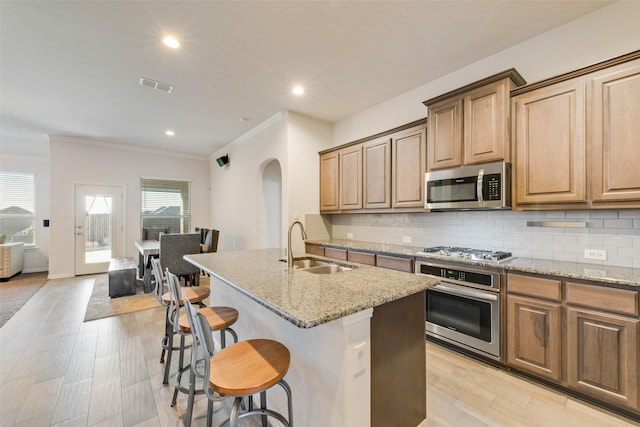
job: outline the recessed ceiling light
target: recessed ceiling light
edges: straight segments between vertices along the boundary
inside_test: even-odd
[[[175,132],[172,130],[167,130],[166,132],[165,130],[165,135],[169,136],[171,137],[175,135]]]
[[[175,49],[180,47],[180,43],[179,43],[178,39],[172,36],[165,36],[163,40],[164,44],[169,47]]]
[[[303,95],[305,91],[303,87],[299,85],[297,85],[292,89],[292,93],[296,95]]]

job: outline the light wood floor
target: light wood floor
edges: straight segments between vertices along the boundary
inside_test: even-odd
[[[92,289],[93,278],[89,277],[49,281],[0,331],[0,426],[181,426],[186,399],[180,394],[176,407],[170,408],[172,388],[162,385],[162,366],[159,362],[159,350],[164,321],[164,309],[155,309],[83,323],[84,312]],[[485,365],[427,342],[428,419],[420,427],[463,426],[640,426],[636,423]],[[194,426],[205,426],[206,400],[200,395],[195,410]],[[218,408],[213,425],[226,419],[226,409]]]

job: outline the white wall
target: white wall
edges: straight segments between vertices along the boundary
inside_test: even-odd
[[[284,232],[288,231],[289,224],[295,219],[299,219],[305,224],[305,214],[319,214],[319,163],[318,152],[330,147],[332,132],[332,128],[330,124],[289,111],[287,115],[288,121],[288,157],[289,169],[288,215],[285,219]],[[304,251],[304,246],[297,229],[292,234],[292,247],[294,251]]]
[[[219,251],[253,249],[259,247],[258,228],[262,222],[260,216],[262,205],[262,171],[265,165],[274,159],[279,162],[283,176],[287,174],[286,137],[286,116],[279,113],[246,135],[210,157],[211,195],[211,219],[209,225],[213,228],[220,230]],[[214,159],[224,154],[229,154],[230,164],[224,167],[219,167]],[[283,188],[282,199],[286,200],[286,183],[283,179]]]
[[[640,48],[640,33],[638,26],[640,15],[640,1],[618,1],[618,2],[491,56],[391,99],[338,122],[334,124],[333,145],[338,145],[377,133],[425,117],[427,112],[422,102],[467,84],[510,68],[516,68],[529,83],[541,80],[636,50]]]
[[[211,226],[220,230],[219,250],[237,250],[258,248],[265,241],[258,236],[264,235],[259,228],[263,225],[263,198],[262,171],[265,165],[274,159],[279,161],[282,174],[282,241],[284,247],[289,223],[296,218],[303,220],[306,213],[318,213],[319,176],[318,151],[330,146],[331,136],[331,125],[293,112],[283,112],[274,116],[225,148],[211,156]],[[214,160],[224,154],[229,154],[230,164],[222,169]],[[294,250],[304,250],[301,240],[297,236],[293,241]]]
[[[0,157],[0,170],[7,171],[33,173],[35,177],[35,194],[36,198],[35,203],[36,216],[35,225],[35,246],[31,246],[25,247],[24,256],[24,273],[47,271],[49,262],[49,228],[43,227],[43,220],[50,218],[50,170],[49,159],[46,157],[40,157],[17,155],[3,153]]]
[[[51,219],[50,236],[51,248],[49,268],[49,278],[56,278],[73,276],[75,271],[74,248],[74,184],[115,185],[124,187],[125,203],[125,256],[137,258],[137,251],[133,242],[140,237],[140,177],[153,178],[188,180],[192,182],[192,228],[199,225],[204,226],[209,223],[209,168],[208,159],[169,153],[135,150],[110,144],[68,137],[54,137],[50,138],[51,196]]]

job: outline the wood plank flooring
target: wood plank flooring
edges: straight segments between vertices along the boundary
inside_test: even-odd
[[[159,308],[83,323],[85,308],[92,290],[93,276],[48,281],[0,331],[0,426],[181,426],[187,398],[180,394],[176,407],[170,406],[173,389],[162,384],[163,366],[159,363],[160,341],[163,331],[165,310]],[[587,404],[427,342],[427,420],[419,427],[504,426],[640,426],[640,424]],[[193,426],[206,425],[206,398],[197,396]],[[217,405],[213,425],[219,425],[228,415],[228,408]]]

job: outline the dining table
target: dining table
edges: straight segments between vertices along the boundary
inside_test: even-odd
[[[135,245],[139,253],[138,273],[138,277],[142,279],[144,284],[144,292],[148,293],[153,291],[153,283],[151,277],[151,264],[150,259],[159,256],[160,246],[160,242],[157,240],[136,240]]]

